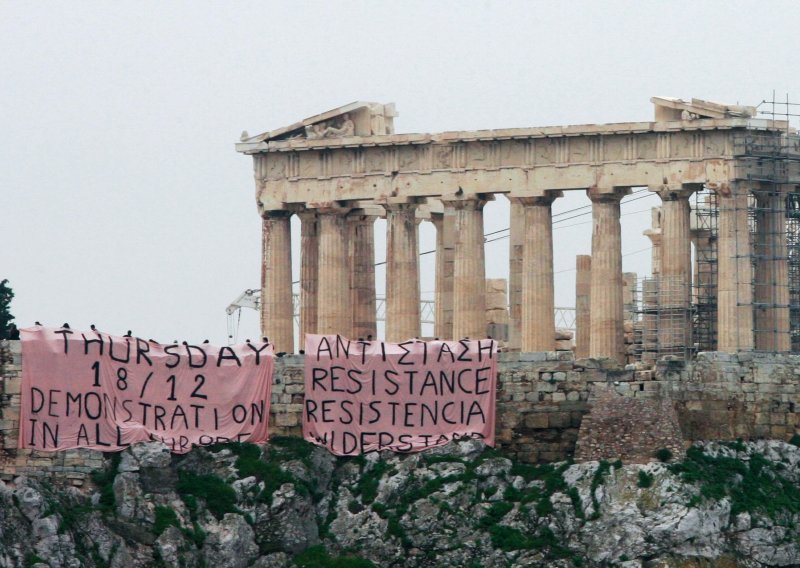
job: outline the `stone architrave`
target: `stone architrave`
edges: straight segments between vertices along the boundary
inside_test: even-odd
[[[305,334],[317,334],[317,328],[318,259],[319,253],[319,222],[316,210],[308,209],[298,213],[301,223],[300,295],[300,342],[303,346]]]
[[[399,342],[420,336],[420,305],[418,231],[415,217],[416,205],[407,203],[385,205],[387,222],[387,264],[386,287],[386,340],[390,342]]]
[[[352,328],[351,338],[377,338],[376,312],[375,263],[374,225],[375,216],[356,214],[348,217],[349,241],[351,268]]]
[[[321,334],[333,334],[348,335],[351,330],[352,315],[350,285],[350,265],[348,257],[348,236],[346,219],[347,209],[331,209],[319,210],[319,232],[317,330]]]
[[[719,210],[718,227],[717,289],[718,307],[718,350],[725,352],[750,351],[754,346],[753,292],[752,250],[748,216],[748,189],[738,184],[724,185],[717,189]]]
[[[262,278],[261,309],[261,327],[262,335],[269,338],[277,352],[281,351],[290,353],[294,352],[294,333],[293,324],[291,242],[290,220],[292,212],[288,211],[266,211],[262,218]]]
[[[602,192],[592,187],[587,193],[592,202],[593,229],[592,234],[592,260],[590,298],[591,308],[590,357],[615,359],[620,363],[624,363],[625,355],[623,333],[623,296],[620,209],[620,203],[627,190],[615,188],[613,192]]]
[[[453,278],[455,235],[455,210],[451,207],[444,206],[444,213],[431,213],[431,219],[437,231],[436,250],[435,310],[434,323],[434,336],[444,340],[453,340],[452,328],[453,322]]]
[[[756,200],[756,232],[755,253],[756,267],[754,283],[755,321],[755,348],[760,351],[773,352],[789,352],[791,348],[789,301],[788,256],[786,237],[786,215],[785,194],[770,188],[754,192]]]
[[[584,358],[589,356],[590,348],[590,332],[591,318],[590,309],[591,269],[591,255],[577,255],[576,261],[576,331],[575,354],[576,358]]]
[[[455,236],[453,299],[453,339],[469,338],[474,339],[486,337],[485,318],[485,264],[483,208],[487,201],[482,197],[476,197],[443,201],[446,206],[452,206],[455,211]]]

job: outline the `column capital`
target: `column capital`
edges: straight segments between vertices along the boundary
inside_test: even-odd
[[[733,194],[736,186],[736,182],[709,182],[705,184],[708,189],[715,192],[718,197],[731,197]]]
[[[315,221],[318,219],[319,211],[316,209],[312,209],[304,208],[295,212],[295,213],[301,221]]]
[[[652,244],[660,244],[662,235],[660,228],[650,228],[643,231],[643,235],[649,238]]]
[[[289,218],[295,213],[290,210],[266,210],[261,213],[262,219],[276,219]]]
[[[317,211],[318,217],[324,217],[329,216],[346,218],[350,213],[352,209],[346,208],[319,208],[315,210]]]
[[[466,196],[459,189],[459,192],[443,195],[439,198],[445,207],[450,207],[459,210],[480,210],[485,206],[487,202],[494,200],[494,195],[490,194],[477,194]]]
[[[547,191],[543,196],[529,196],[521,197],[509,196],[509,200],[524,206],[549,206],[558,198],[563,196],[563,191]]]
[[[387,212],[415,211],[418,205],[419,204],[412,202],[404,201],[402,202],[391,202],[379,203]]]
[[[698,184],[694,183],[692,184],[668,185],[648,186],[649,191],[657,193],[663,202],[670,201],[688,200],[691,196],[694,193],[702,190],[703,184]]]
[[[632,191],[630,187],[624,187],[602,188],[596,186],[587,189],[586,191],[587,195],[592,202],[619,202]]]

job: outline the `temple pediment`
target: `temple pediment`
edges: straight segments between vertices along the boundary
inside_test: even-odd
[[[652,97],[651,101],[655,107],[655,121],[667,121],[690,120],[705,118],[717,119],[736,118],[751,118],[756,116],[757,111],[755,107],[738,105],[732,105],[693,98],[688,102],[678,98],[668,97]]]
[[[271,141],[293,139],[313,139],[340,138],[356,136],[360,137],[378,135],[394,134],[393,118],[397,115],[394,103],[385,104],[370,102],[357,101],[302,120],[293,124],[251,137],[244,131],[239,142],[246,144],[259,143]]]

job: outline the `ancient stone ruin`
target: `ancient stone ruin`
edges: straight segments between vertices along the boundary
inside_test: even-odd
[[[356,102],[253,138],[244,133],[236,149],[253,157],[258,210],[263,220],[261,327],[280,351],[296,352],[292,300],[290,216],[298,215],[301,220],[299,333],[335,333],[350,337],[377,337],[373,223],[378,216],[387,218],[386,340],[400,341],[421,335],[417,224],[429,220],[437,228],[434,336],[444,339],[487,336],[483,206],[500,193],[511,201],[511,257],[507,320],[498,315],[496,286],[489,284],[490,320],[506,321],[508,351],[544,352],[573,347],[578,355],[649,366],[664,355],[688,361],[701,351],[786,353],[800,349],[800,197],[800,139],[784,120],[756,118],[756,108],[654,96],[654,121],[418,134],[395,134],[393,104]],[[552,203],[567,191],[585,191],[592,203],[592,255],[577,258],[575,345],[563,345],[570,336],[557,333],[554,318]],[[653,274],[640,284],[621,272],[620,201],[634,190],[656,192],[662,201],[646,234],[652,240]]]

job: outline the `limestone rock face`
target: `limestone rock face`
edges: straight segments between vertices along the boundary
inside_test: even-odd
[[[155,566],[288,568],[306,563],[364,566],[519,566],[663,568],[800,566],[800,448],[778,441],[699,443],[678,463],[627,464],[600,462],[536,465],[516,463],[474,440],[457,441],[429,452],[409,455],[377,454],[340,460],[297,439],[275,439],[265,447],[243,444],[201,449],[176,459],[155,445],[127,449],[118,460],[107,460],[107,472],[93,476],[95,489],[54,486],[46,480],[22,477],[0,485],[0,568],[16,566],[58,567],[109,566],[117,568]],[[150,487],[154,470],[162,470],[162,486]]]

